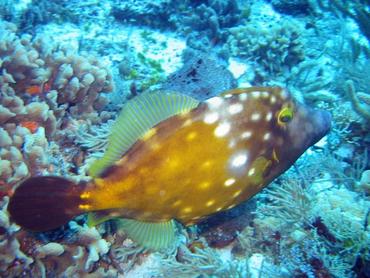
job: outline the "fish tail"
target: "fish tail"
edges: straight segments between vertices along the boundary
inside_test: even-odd
[[[27,230],[36,231],[45,231],[57,228],[65,224],[74,217],[84,212],[80,208],[81,200],[80,196],[85,186],[79,186],[66,178],[53,176],[45,176],[43,177],[33,177],[29,178],[20,184],[16,189],[8,204],[8,211],[12,220],[19,225]]]

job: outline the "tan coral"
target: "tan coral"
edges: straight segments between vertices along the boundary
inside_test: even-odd
[[[33,259],[27,256],[22,252],[20,248],[20,244],[16,236],[16,232],[18,231],[19,227],[14,224],[11,224],[6,210],[8,202],[8,198],[6,196],[0,203],[0,227],[7,232],[0,235],[0,277],[15,277],[19,276],[33,263]],[[19,263],[13,263],[17,261]]]
[[[3,166],[0,181],[15,184],[27,176],[35,174],[47,174],[52,167],[49,144],[52,140],[64,142],[66,137],[73,139],[74,136],[68,128],[71,122],[77,119],[86,122],[100,123],[99,115],[107,102],[104,92],[112,91],[112,78],[107,66],[95,58],[91,58],[86,54],[82,55],[65,47],[61,47],[48,38],[36,38],[29,35],[18,36],[15,32],[16,28],[14,25],[0,21],[0,37],[0,144],[4,151],[0,153],[0,160]],[[5,157],[10,151],[14,154],[14,147],[20,152],[23,158]],[[53,155],[54,160],[68,160],[70,151],[65,154]],[[21,126],[35,126],[31,131]],[[64,147],[57,149],[63,152]],[[69,162],[65,162],[66,167]]]
[[[249,23],[230,28],[230,34],[226,45],[232,56],[249,59],[256,62],[255,63],[257,73],[265,78],[269,75],[281,75],[287,68],[291,68],[303,60],[305,55],[302,40],[300,37],[301,30],[298,25],[288,21],[281,21],[279,25],[269,26],[262,24],[253,25]]]

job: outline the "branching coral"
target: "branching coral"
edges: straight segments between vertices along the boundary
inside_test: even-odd
[[[266,190],[259,198],[263,198],[264,202],[261,202],[258,208],[255,224],[257,234],[278,231],[280,237],[271,237],[264,240],[267,250],[261,250],[273,257],[279,254],[278,263],[286,268],[294,275],[307,275],[307,277],[317,277],[317,275],[326,273],[335,277],[348,277],[358,257],[368,260],[368,249],[370,237],[369,227],[367,222],[369,201],[344,186],[338,186],[337,183],[343,183],[353,178],[343,175],[343,165],[332,157],[328,160],[326,156],[319,158],[317,154],[312,157],[307,157],[304,165],[305,171],[299,171],[300,175],[295,175],[291,172],[283,177],[281,182],[271,189]],[[279,243],[278,254],[274,250],[274,241]],[[251,241],[240,242],[247,246],[254,246]],[[325,163],[319,163],[322,159],[328,161]],[[315,167],[318,163],[321,167]],[[341,254],[339,257],[333,254]],[[330,167],[329,163],[335,164]]]
[[[309,3],[314,10],[319,11],[329,11],[333,13],[340,18],[344,16],[347,17],[352,18],[358,25],[363,34],[370,40],[370,14],[369,10],[368,1],[364,0],[347,1],[345,0],[334,0],[330,1],[324,0],[310,0]]]
[[[110,243],[103,239],[99,233],[95,228],[82,227],[75,224],[76,231],[77,229],[77,234],[75,240],[78,245],[86,246],[88,255],[86,261],[85,266],[85,271],[91,270],[93,264],[99,260],[101,256],[107,254],[110,248]]]
[[[171,256],[167,258],[163,257],[159,273],[158,274],[164,275],[167,273],[171,273],[171,275],[183,277],[191,277],[196,276],[201,273],[207,277],[237,277],[249,277],[250,272],[248,262],[245,260],[225,260],[214,250],[208,247],[203,249],[197,248],[192,253],[186,246],[182,246],[180,251],[181,255],[177,255],[181,261],[179,261],[174,257]]]
[[[287,70],[296,65],[304,59],[304,54],[303,43],[300,37],[301,30],[298,26],[292,23],[285,21],[279,25],[275,25],[271,27],[267,27],[263,25],[240,25],[236,27],[230,28],[230,35],[227,42],[228,47],[232,56],[236,56],[254,61],[257,68],[257,73],[261,78],[265,79],[269,76],[280,76]]]
[[[316,60],[306,60],[293,67],[288,76],[283,78],[283,82],[294,96],[294,97],[302,102],[315,102],[322,101],[332,103],[338,100],[338,96],[330,91],[334,77],[334,73],[330,71],[326,65],[324,65]]]
[[[352,105],[353,107],[366,121],[370,122],[370,94],[367,94],[363,92],[356,92],[355,85],[354,87],[354,83],[351,79],[346,82],[346,89]]]
[[[233,26],[239,21],[241,17],[238,2],[234,0],[230,1],[214,0],[212,1],[206,1],[209,3],[203,3],[199,5],[195,4],[192,12],[184,12],[184,16],[181,16],[177,21],[184,25],[185,32],[189,31],[189,29],[196,30],[195,37],[199,39],[201,37],[208,37],[209,39],[218,41],[226,39],[226,35],[225,28]],[[196,38],[192,38],[189,40],[193,40]]]
[[[279,184],[275,184],[269,188],[263,191],[260,195],[261,198],[267,197],[270,201],[259,207],[258,213],[268,218],[268,216],[279,219],[284,225],[293,225],[297,223],[306,224],[310,222],[310,211],[312,208],[312,190],[308,185],[301,181],[299,176],[290,172],[290,175]]]
[[[324,244],[315,234],[311,233],[310,236],[286,249],[282,257],[281,266],[289,271],[288,272],[296,277],[334,277],[338,278],[345,277],[353,277],[353,273],[349,264],[344,261],[341,255],[330,253],[330,246]]]

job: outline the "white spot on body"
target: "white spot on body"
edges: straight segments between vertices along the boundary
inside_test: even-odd
[[[261,94],[261,92],[259,91],[255,91],[251,92],[252,96],[252,97],[256,98],[259,98]]]
[[[206,102],[210,108],[218,108],[223,104],[224,100],[220,97],[215,97],[208,99]]]
[[[216,112],[210,112],[212,113],[208,113],[205,115],[204,122],[207,124],[212,124],[216,122],[219,118],[219,114]]]
[[[231,160],[231,166],[237,168],[242,166],[247,162],[248,158],[248,156],[246,152],[242,152],[233,156]]]
[[[237,103],[230,105],[228,108],[228,112],[232,115],[234,115],[240,113],[243,109],[243,105],[239,103]]]
[[[242,133],[241,136],[242,139],[248,139],[252,136],[252,132],[250,131],[246,131]]]
[[[159,194],[162,198],[166,193],[166,191],[164,190],[160,190],[159,193]]]
[[[248,176],[253,176],[255,173],[255,168],[251,168],[248,172]]]
[[[268,141],[271,137],[271,133],[265,133],[263,137],[264,142],[265,141]]]
[[[271,96],[270,100],[271,104],[272,104],[276,103],[276,99],[277,100],[275,96]]]
[[[255,122],[260,120],[261,118],[261,114],[256,112],[251,115],[251,120]]]
[[[184,127],[190,126],[193,122],[191,119],[186,119],[183,124]]]
[[[272,113],[270,112],[269,111],[266,115],[265,119],[267,120],[265,121],[270,121],[272,118]]]
[[[246,101],[248,98],[248,97],[247,93],[244,93],[239,95],[239,99],[242,101]]]
[[[225,186],[228,187],[234,184],[236,181],[234,178],[231,178],[227,179],[224,183]]]
[[[262,96],[263,98],[267,98],[269,95],[269,93],[265,91],[263,93],[262,91]]]
[[[227,135],[229,132],[231,128],[231,127],[230,123],[226,122],[219,124],[216,128],[214,132],[215,136],[219,137],[223,137]]]

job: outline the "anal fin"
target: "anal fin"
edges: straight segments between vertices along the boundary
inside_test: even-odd
[[[127,233],[129,237],[140,245],[148,249],[152,250],[157,251],[161,249],[165,249],[170,247],[174,244],[175,238],[175,224],[174,220],[170,220],[165,222],[144,222],[131,219],[119,219],[119,227],[123,229]]]

